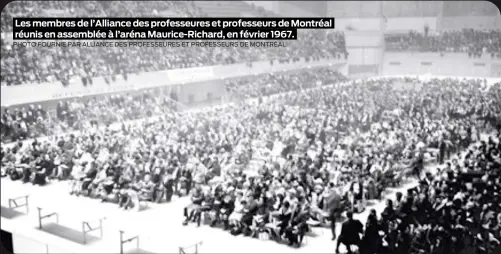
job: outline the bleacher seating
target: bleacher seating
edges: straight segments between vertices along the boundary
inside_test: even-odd
[[[486,54],[493,58],[501,58],[501,31],[497,30],[483,31],[471,29],[464,29],[461,31],[447,31],[439,33],[422,33],[411,31],[407,34],[389,34],[385,35],[386,49],[388,51],[408,51],[431,52],[438,52],[442,53],[453,52],[462,52],[469,55],[471,57],[480,57],[484,54]]]
[[[311,61],[322,58],[339,58],[346,55],[346,51],[343,33],[330,30],[314,30],[300,31],[298,41],[290,41],[286,47],[276,48],[244,48],[184,47],[180,48],[168,47],[150,48],[142,47],[137,48],[109,47],[96,48],[76,47],[57,48],[35,47],[13,47],[12,42],[5,34],[11,31],[13,17],[20,15],[21,10],[42,10],[48,15],[53,14],[58,16],[62,13],[72,16],[109,16],[113,17],[122,16],[149,16],[170,15],[185,17],[203,17],[209,15],[203,9],[196,6],[194,2],[168,1],[157,4],[153,2],[142,4],[135,2],[123,2],[117,3],[89,1],[75,3],[55,2],[43,2],[34,3],[16,2],[9,4],[2,18],[2,31],[4,35],[1,41],[2,65],[1,85],[15,85],[31,83],[60,82],[65,86],[71,78],[81,78],[84,85],[92,83],[92,78],[99,76],[111,77],[125,73],[133,73],[222,64],[240,63],[264,60],[269,61],[295,61],[301,58],[307,58]],[[225,4],[223,10],[234,12],[245,11],[254,15],[260,15],[260,10],[240,1],[233,1]],[[37,12],[28,12],[28,16],[37,14]],[[218,2],[205,2],[211,6]]]

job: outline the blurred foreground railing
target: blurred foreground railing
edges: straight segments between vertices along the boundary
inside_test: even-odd
[[[183,247],[179,247],[179,254],[198,254],[199,248],[203,243],[202,241],[196,243],[195,244]]]

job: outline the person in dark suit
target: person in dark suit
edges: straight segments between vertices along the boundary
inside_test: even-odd
[[[439,153],[438,160],[439,164],[443,164],[446,158],[447,150],[447,144],[445,140],[443,139],[441,139],[439,143]]]
[[[308,204],[304,204],[306,205],[297,206],[297,210],[295,212],[290,224],[285,231],[286,237],[289,241],[289,246],[297,245],[297,247],[300,247],[304,238],[305,233],[308,231],[308,226],[307,222],[310,217],[310,208]]]
[[[257,214],[259,208],[259,204],[256,200],[257,197],[255,195],[257,194],[252,194],[248,197],[247,204],[244,208],[244,214],[242,217],[241,221],[242,225],[246,226],[246,228],[249,228],[252,224],[253,217]]]
[[[175,179],[173,173],[174,172],[167,172],[169,173],[165,176],[163,186],[165,190],[166,194],[166,202],[170,202],[174,193],[174,187]]]
[[[378,248],[381,244],[381,238],[379,234],[380,226],[378,222],[376,211],[376,210],[372,209],[367,220],[366,227],[364,235],[362,239],[362,244],[360,253],[367,254],[374,254],[379,252]]]
[[[336,220],[339,216],[342,211],[341,202],[342,197],[339,194],[334,188],[332,181],[329,185],[329,186],[331,190],[329,195],[325,201],[326,209],[329,213],[330,227],[332,235],[332,240],[336,240]]]
[[[229,223],[228,219],[235,207],[234,201],[231,197],[230,195],[225,195],[225,196],[221,198],[221,200],[215,199],[219,201],[217,202],[216,202],[214,207],[215,211],[215,219],[212,221],[211,226],[215,226],[218,222],[223,222],[225,231],[229,228]]]
[[[351,249],[352,246],[355,245],[358,247],[360,243],[360,236],[363,232],[363,224],[359,220],[353,219],[353,214],[350,210],[347,215],[348,220],[342,223],[342,227],[340,235],[337,244],[336,249],[336,253],[339,253],[339,247],[341,243],[346,246],[348,253],[353,253]]]
[[[415,175],[418,180],[421,180],[421,172],[423,171],[424,167],[424,153],[423,151],[419,151],[416,157],[411,166],[412,168],[413,175]]]

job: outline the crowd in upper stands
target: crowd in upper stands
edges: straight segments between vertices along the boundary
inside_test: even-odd
[[[470,29],[464,29],[460,31],[446,31],[439,33],[431,33],[425,32],[423,33],[412,31],[407,34],[389,34],[385,36],[386,46],[387,50],[407,51],[411,50],[425,52],[439,52],[443,53],[452,52],[462,52],[473,58],[479,58],[483,55],[489,56],[492,58],[501,58],[501,30],[492,30],[486,31]]]
[[[49,179],[69,179],[72,183],[71,193],[99,198],[106,202],[117,202],[123,209],[139,209],[141,200],[161,202],[170,200],[174,194],[183,195],[190,193],[193,203],[185,209],[186,223],[194,221],[200,224],[205,213],[214,227],[220,223],[232,233],[274,239],[298,246],[311,226],[326,225],[336,220],[341,211],[363,211],[366,199],[379,199],[385,187],[397,185],[402,177],[414,174],[419,176],[426,162],[435,160],[442,163],[479,141],[480,134],[499,127],[501,113],[499,87],[495,86],[487,90],[484,80],[432,80],[424,82],[413,79],[390,79],[341,82],[344,78],[327,70],[310,70],[313,79],[305,80],[293,74],[279,74],[274,77],[256,77],[256,90],[262,89],[261,80],[290,85],[278,90],[271,90],[264,94],[291,91],[227,106],[198,111],[178,112],[168,95],[155,90],[135,95],[111,96],[91,102],[81,99],[58,106],[57,115],[52,121],[52,126],[79,126],[81,131],[68,136],[61,134],[47,140],[40,138],[30,143],[18,143],[11,148],[2,147],[2,173],[12,179],[43,185]],[[377,232],[383,240],[403,249],[400,237],[417,229],[406,227],[410,220],[394,215],[380,221],[383,233]],[[148,121],[130,123],[122,121],[152,116]],[[481,162],[488,170],[497,168],[486,162]],[[339,242],[350,243],[341,234]],[[429,221],[433,227],[442,223]],[[40,111],[30,108],[38,117]],[[104,122],[110,126],[98,128]]]
[[[272,73],[253,76],[241,77],[243,78],[230,79],[226,81],[226,90],[230,93],[232,97],[256,98],[284,92],[301,90],[325,85],[347,80],[344,76],[337,72],[327,68],[320,68],[312,71],[311,69],[279,73]]]
[[[1,62],[2,70],[1,85],[16,85],[28,83],[59,82],[66,83],[72,78],[85,79],[101,76],[111,76],[126,73],[135,73],[180,68],[258,61],[292,61],[303,58],[313,61],[322,58],[338,58],[347,57],[343,33],[331,30],[308,30],[299,32],[298,40],[288,42],[287,47],[273,48],[233,47],[229,48],[201,47],[61,47],[13,47],[9,40],[2,38],[1,43]],[[140,4],[133,2],[124,2],[118,3],[110,2],[88,1],[79,2],[55,1],[27,2],[20,1],[9,4],[2,14],[2,33],[10,33],[12,25],[12,18],[28,12],[38,16],[42,11],[48,16],[98,16],[102,17],[147,16],[203,17],[208,15],[190,1],[165,1],[159,4],[155,2],[149,2]]]
[[[56,47],[52,48],[12,46],[11,40],[7,38],[12,28],[12,18],[18,16],[33,16],[42,14],[46,16],[85,16],[98,17],[134,16],[138,15],[152,17],[168,16],[185,17],[204,17],[209,15],[192,1],[165,1],[161,3],[149,2],[142,4],[131,2],[116,3],[93,1],[74,2],[62,1],[42,1],[38,2],[18,1],[8,5],[3,12],[2,19],[1,61],[2,73],[0,81],[2,85],[16,85],[29,83],[62,82],[65,86],[72,79],[82,79],[84,84],[91,83],[93,77],[104,76],[113,76],[125,73],[134,73],[201,66],[270,60],[278,62],[295,61],[300,59],[315,60],[323,58],[348,58],[343,32],[336,31],[316,30],[299,31],[299,40],[288,42],[286,48],[220,48],[182,47],[178,48],[168,47],[148,47],[134,48],[112,47],[93,48],[71,47]],[[465,29],[461,31],[444,31],[440,33],[426,29],[423,33],[414,31],[407,34],[386,34],[386,50],[414,50],[428,52],[465,52],[471,57],[476,58],[487,55],[493,58],[501,58],[501,32],[497,30],[484,31],[471,29]],[[253,7],[255,16],[269,15],[261,8]],[[162,56],[162,60],[157,59]]]

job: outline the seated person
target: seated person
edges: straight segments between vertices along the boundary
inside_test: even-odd
[[[119,190],[120,190],[128,186],[129,183],[122,177],[118,174],[111,179],[113,180],[108,180],[102,183],[102,187],[100,191],[100,197],[102,202],[111,202],[115,203],[118,202],[119,195]]]
[[[32,171],[32,167],[33,169],[35,167],[35,163],[33,159],[26,155],[23,155],[21,159],[18,162],[16,166],[16,168],[20,173],[22,182],[25,183],[26,183],[30,182]]]
[[[49,154],[45,154],[42,158],[40,164],[40,168],[45,169],[45,174],[46,178],[43,179],[44,181],[51,175],[53,170],[54,170],[54,164]]]
[[[34,167],[32,170],[30,177],[31,177],[31,183],[34,185],[42,185],[42,186],[46,184],[46,169],[42,167],[43,165],[43,160],[40,156],[35,162]]]
[[[81,182],[85,177],[85,167],[87,163],[88,162],[82,162],[84,163],[76,162],[72,169],[71,176],[72,180],[70,180],[70,189],[71,187],[70,195],[74,194],[79,195],[81,190],[80,180]]]
[[[253,234],[254,235],[257,233],[263,232],[265,228],[265,226],[269,221],[269,216],[270,214],[269,209],[271,208],[266,197],[262,194],[258,201],[258,208],[257,213],[253,218],[252,226]]]
[[[105,178],[102,174],[100,178],[101,181],[99,181],[97,189],[99,197],[103,198],[110,194],[112,192],[114,185],[119,182],[118,181],[120,177],[120,173],[118,169],[113,166],[110,162],[106,162],[101,170],[105,172]]]
[[[153,182],[150,174],[145,174],[144,177],[140,183],[140,188],[138,191],[140,199],[143,200],[153,201],[155,199],[153,199],[155,192],[156,184]]]
[[[140,176],[142,175],[136,175],[134,178],[134,179],[130,185],[130,187],[134,190],[139,192],[143,187],[144,186],[144,182],[142,177]]]
[[[138,195],[137,191],[136,191],[129,186],[125,188],[120,190],[119,195],[119,204],[118,202],[119,207],[125,210],[132,209],[134,209],[134,211],[139,211],[140,207]]]
[[[243,211],[243,215],[241,219],[241,222],[243,226],[247,229],[249,229],[253,222],[253,219],[256,214],[257,216],[257,210],[258,212],[259,205],[255,198],[253,193],[250,193],[247,199],[247,203],[244,208]]]
[[[105,182],[110,181],[112,181],[112,177],[108,177],[107,174],[106,170],[103,168],[98,172],[96,176],[91,182],[88,188],[89,190],[89,196],[94,197],[95,197],[98,195],[97,190],[100,189],[101,185]]]
[[[5,173],[13,182],[22,178],[22,171],[21,169],[16,167],[14,163],[15,162],[8,162],[1,165],[2,172],[3,171],[5,171]]]
[[[174,193],[175,181],[174,175],[173,172],[167,172],[163,178],[163,187],[165,191],[166,201],[169,202],[170,202]]]
[[[80,188],[80,192],[77,192],[77,194],[83,191],[85,191],[87,196],[91,195],[90,194],[90,190],[89,187],[92,182],[96,177],[98,172],[97,169],[97,164],[94,162],[88,163],[90,164],[85,165],[85,173],[83,178],[77,181]]]
[[[20,164],[20,161],[16,161],[15,159],[13,160],[8,162],[1,166],[3,168],[1,169],[6,169],[6,172],[13,181],[19,180],[23,178],[23,164]]]
[[[328,212],[327,214],[324,210],[325,197],[322,195],[323,189],[324,188],[320,185],[316,185],[318,186],[315,186],[315,192],[312,193],[311,198],[311,209],[310,207],[311,218],[318,221],[318,222],[323,223],[325,222],[325,218],[328,217]]]
[[[278,234],[277,237],[282,237],[286,229],[289,224],[292,217],[292,210],[290,205],[288,201],[284,201],[282,205],[278,211],[272,212],[272,216],[276,218],[277,219],[276,228],[279,230],[274,233]]]
[[[211,226],[215,226],[218,222],[223,222],[225,231],[229,228],[229,218],[230,216],[233,212],[235,208],[235,202],[231,197],[230,195],[225,195],[222,199],[218,205],[216,200],[214,208],[215,212],[215,219],[212,221]]]
[[[2,178],[7,176],[8,174],[8,168],[6,166],[2,165],[1,164],[0,171],[0,177],[2,177]]]
[[[235,203],[234,201],[235,206],[233,211],[230,215],[228,219],[229,219],[229,225],[232,226],[240,226],[240,222],[244,214],[244,208],[247,202],[244,200],[243,196],[243,192],[239,191],[237,192],[237,196],[235,199]]]
[[[54,152],[52,155],[53,156],[53,160],[54,168],[49,176],[49,179],[57,179],[60,173],[60,167],[62,162],[61,161],[61,156],[58,154]]]
[[[200,217],[201,210],[201,206],[204,199],[204,196],[200,188],[196,188],[191,198],[192,203],[186,207],[184,208],[184,212],[183,214],[185,218],[185,220],[182,225],[187,225],[190,220],[194,219],[197,221],[197,225],[200,226],[201,220],[201,215]]]
[[[75,162],[71,156],[66,154],[61,154],[59,159],[56,160],[60,163],[54,168],[57,169],[53,171],[53,175],[56,174],[55,178],[59,180],[64,180],[68,178],[71,174],[73,166]]]
[[[310,218],[310,206],[307,204],[303,204],[305,205],[298,206],[294,214],[290,224],[287,228],[285,233],[286,237],[289,241],[289,245],[293,245],[295,244],[299,247],[303,240],[304,236],[308,230],[308,226],[307,222]]]
[[[204,214],[209,213],[209,217],[210,215],[210,211],[213,209],[215,201],[214,195],[213,195],[210,191],[210,190],[203,193],[204,199],[202,202],[200,210],[201,214]]]

